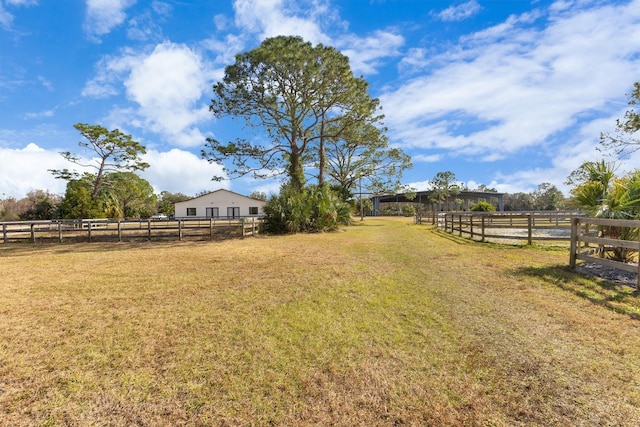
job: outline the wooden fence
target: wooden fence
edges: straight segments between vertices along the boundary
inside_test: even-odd
[[[124,241],[144,239],[148,240],[159,239],[209,239],[229,237],[242,237],[259,233],[262,223],[262,219],[253,217],[245,218],[223,219],[208,218],[157,220],[128,220],[116,221],[99,219],[81,220],[21,221],[0,223],[2,231],[2,243],[19,242],[33,242],[94,241]]]
[[[577,260],[582,260],[589,263],[593,263],[638,274],[637,285],[640,289],[640,262],[638,262],[638,254],[640,250],[640,245],[638,229],[640,228],[640,221],[634,220],[616,220],[585,217],[581,218],[574,218],[572,222],[570,252],[570,267],[575,269]],[[624,249],[630,251],[635,262],[623,262],[614,260],[607,256],[617,249]],[[609,237],[602,233],[602,229],[622,231],[634,231],[627,234],[635,236],[635,240],[617,239]]]
[[[435,218],[435,222],[439,228],[451,233],[456,233],[460,236],[482,241],[504,241],[525,242],[530,245],[535,241],[570,241],[572,219],[581,216],[583,212],[571,211],[532,211],[530,212],[448,212],[438,214]]]

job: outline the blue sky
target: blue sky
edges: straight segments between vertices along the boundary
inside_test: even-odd
[[[212,84],[219,80],[236,53],[256,48],[265,38],[280,35],[299,35],[310,42],[332,45],[349,57],[355,74],[364,76],[371,85],[371,96],[380,98],[391,145],[400,147],[413,158],[414,168],[405,173],[404,183],[423,190],[439,171],[450,171],[471,188],[483,183],[504,192],[532,191],[543,181],[554,184],[567,194],[564,179],[584,161],[603,158],[597,149],[600,132],[610,131],[628,108],[626,95],[640,78],[640,0],[622,1],[559,0],[483,0],[457,1],[421,0],[238,0],[234,1],[52,0],[0,0],[0,197],[24,197],[30,190],[41,189],[63,194],[66,182],[55,180],[47,170],[73,167],[59,155],[60,150],[83,154],[77,144],[81,137],[72,126],[79,122],[120,129],[147,147],[146,161],[152,166],[142,174],[158,193],[164,190],[191,195],[224,187],[246,195],[255,190],[269,192],[278,190],[279,182],[242,179],[220,182],[210,181],[219,169],[199,157],[207,136],[227,140],[243,135],[241,129],[215,119],[208,110]],[[640,156],[625,159],[621,171],[640,167]]]

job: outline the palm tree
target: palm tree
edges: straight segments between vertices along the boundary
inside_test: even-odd
[[[585,162],[575,174],[581,183],[571,191],[577,205],[589,212],[590,216],[609,219],[633,219],[638,218],[640,211],[640,171],[638,170],[621,178],[615,176],[616,164],[600,162]],[[601,226],[598,233],[603,237],[624,240],[638,240],[638,228],[614,226]],[[622,262],[630,262],[635,256],[636,251],[626,248],[616,247],[608,252],[611,259]]]

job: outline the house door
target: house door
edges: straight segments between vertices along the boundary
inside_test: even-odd
[[[227,210],[227,217],[230,218],[236,218],[240,216],[240,211],[239,207],[228,207]]]
[[[207,207],[206,210],[206,217],[211,218],[218,218],[219,216],[219,208],[215,207]]]

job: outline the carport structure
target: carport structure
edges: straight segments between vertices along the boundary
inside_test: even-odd
[[[445,202],[432,202],[432,196],[434,191],[429,190],[427,191],[418,191],[410,195],[415,194],[415,198],[409,199],[405,194],[383,195],[377,195],[369,197],[373,203],[373,210],[372,214],[376,216],[382,214],[383,210],[390,210],[389,207],[393,207],[397,214],[401,213],[402,206],[409,204],[414,206],[418,205],[422,211],[469,211],[472,205],[484,201],[497,205],[497,211],[504,211],[504,203],[503,198],[505,193],[490,192],[463,191],[453,196],[449,197]]]

